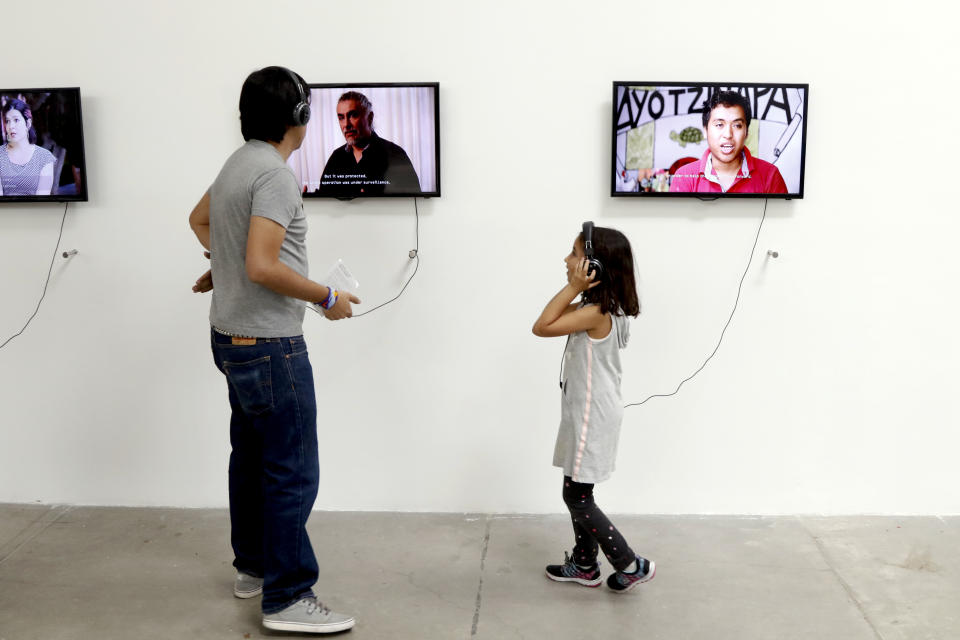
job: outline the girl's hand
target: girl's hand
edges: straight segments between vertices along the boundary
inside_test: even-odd
[[[568,284],[579,293],[590,289],[600,284],[600,281],[594,281],[595,273],[588,273],[588,268],[589,264],[586,258],[583,258],[577,265],[575,269],[568,274]]]

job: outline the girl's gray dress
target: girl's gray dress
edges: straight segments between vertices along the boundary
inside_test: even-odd
[[[620,350],[626,347],[629,336],[629,321],[627,317],[612,315],[612,326],[609,334],[603,339],[591,339],[584,330],[570,334],[563,360],[563,387],[561,420],[552,465],[563,468],[564,474],[577,482],[594,484],[606,480],[614,469],[623,410],[623,405],[620,388],[621,372]]]

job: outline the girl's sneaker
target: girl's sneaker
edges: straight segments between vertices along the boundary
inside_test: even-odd
[[[598,587],[602,583],[602,579],[598,562],[586,567],[582,567],[574,563],[567,552],[566,551],[564,564],[560,565],[548,565],[546,568],[546,576],[552,580],[562,582],[575,582],[584,586],[591,587]]]
[[[633,589],[639,584],[646,582],[654,578],[656,568],[654,562],[641,557],[637,556],[636,560],[637,564],[637,569],[634,573],[630,573],[618,571],[610,575],[607,580],[608,587],[616,593],[625,593]]]

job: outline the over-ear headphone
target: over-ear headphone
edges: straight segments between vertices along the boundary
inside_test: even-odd
[[[582,233],[584,241],[584,253],[588,262],[588,274],[595,273],[594,281],[599,281],[603,280],[605,270],[601,262],[594,257],[594,250],[592,237],[595,224],[591,221],[585,221],[582,226]]]
[[[302,126],[306,125],[310,118],[311,112],[304,89],[296,75],[291,70],[284,67],[284,69],[289,75],[296,86],[299,94],[299,101],[293,109],[292,119],[295,126]]]

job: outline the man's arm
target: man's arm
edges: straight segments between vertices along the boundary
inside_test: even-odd
[[[189,217],[189,223],[196,236],[205,249],[210,250],[210,195],[207,191],[194,208]]]
[[[194,208],[189,217],[189,224],[200,242],[208,250],[203,253],[209,259],[210,255],[209,251],[210,245],[209,210],[210,199],[208,191]],[[212,270],[207,270],[194,284],[192,290],[196,293],[204,293],[213,289]]]
[[[777,167],[773,165],[773,174],[771,175],[770,182],[767,193],[785,194],[789,192],[782,175]]]
[[[420,181],[409,157],[399,145],[394,145],[393,151],[388,154],[388,163],[384,178],[390,183],[384,187],[386,193],[419,193],[421,189]]]
[[[671,178],[669,192],[691,192],[695,191],[695,181],[699,166],[698,163],[690,163],[679,167]]]
[[[282,295],[310,302],[324,301],[330,295],[330,289],[299,274],[281,261],[279,257],[286,230],[282,225],[270,219],[254,215],[251,219],[247,242],[245,261],[247,277],[253,282]],[[351,304],[356,304],[361,301],[355,296],[347,292],[342,292],[336,304],[325,312],[325,317],[334,320],[352,316]]]

